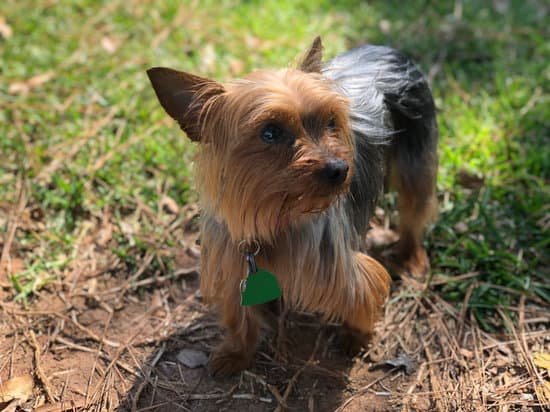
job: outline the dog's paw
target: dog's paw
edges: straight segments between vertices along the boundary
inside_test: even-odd
[[[227,348],[222,345],[211,354],[208,364],[208,369],[211,375],[217,377],[225,377],[239,372],[247,368],[252,362],[253,353],[248,353],[241,351],[232,350]]]
[[[372,337],[372,333],[362,333],[354,329],[348,327],[344,325],[340,333],[340,339],[341,347],[344,353],[348,356],[352,357],[356,356],[366,349]]]
[[[424,278],[430,271],[430,262],[426,250],[420,246],[411,252],[406,253],[399,249],[399,243],[393,247],[391,247],[383,252],[382,257],[383,264],[393,273],[398,276],[405,275],[411,276],[415,278]]]

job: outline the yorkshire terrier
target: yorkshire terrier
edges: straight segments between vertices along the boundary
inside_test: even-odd
[[[195,75],[166,68],[152,68],[147,72],[161,105],[192,141],[200,143],[196,161],[196,178],[201,204],[201,263],[200,286],[203,297],[220,308],[227,333],[224,341],[211,356],[209,367],[214,374],[230,374],[250,366],[258,339],[261,315],[267,305],[256,304],[277,297],[279,287],[285,306],[322,314],[325,320],[338,320],[362,344],[366,343],[389,291],[390,277],[383,265],[365,253],[365,238],[376,203],[386,183],[398,192],[399,240],[385,256],[390,264],[414,275],[421,275],[429,270],[429,262],[422,241],[424,229],[434,215],[438,133],[435,106],[427,81],[419,69],[404,55],[390,48],[370,45],[360,46],[323,64],[321,39],[317,37],[296,68],[255,71],[242,79],[223,84]],[[275,286],[260,284],[248,304],[244,301],[250,279],[260,279],[258,268],[275,278]],[[254,300],[265,292],[270,296]]]

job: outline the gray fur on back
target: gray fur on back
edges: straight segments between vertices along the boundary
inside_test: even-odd
[[[415,94],[410,91],[419,87],[429,91],[425,78],[418,68],[405,56],[393,49],[382,46],[365,45],[351,50],[334,58],[326,63],[323,69],[323,74],[334,81],[340,92],[351,101],[351,127],[355,137],[356,152],[354,176],[346,208],[359,235],[364,234],[368,228],[368,223],[383,187],[384,177],[384,154],[387,147],[392,144],[392,139],[399,131],[395,130],[392,120],[392,111],[397,111],[407,117],[413,118],[418,115],[415,110],[418,102],[411,101]]]

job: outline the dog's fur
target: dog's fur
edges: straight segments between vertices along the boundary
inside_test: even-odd
[[[340,321],[357,336],[367,337],[389,292],[389,275],[384,267],[364,252],[364,240],[374,208],[386,178],[399,195],[400,239],[389,255],[400,269],[420,275],[429,269],[427,255],[421,244],[423,230],[435,211],[435,196],[437,127],[433,100],[424,76],[407,58],[393,49],[368,45],[352,50],[323,65],[321,40],[317,38],[297,68],[257,71],[240,80],[224,84],[167,68],[152,68],[148,74],[162,106],[178,122],[189,138],[200,143],[196,163],[197,185],[202,206],[201,241],[201,291],[205,299],[220,306],[227,337],[211,357],[210,368],[214,373],[225,374],[244,369],[251,362],[258,337],[261,307],[241,307],[239,282],[246,276],[246,263],[238,246],[241,241],[259,242],[261,249],[257,257],[258,266],[275,273],[282,288],[284,304],[294,308],[322,313],[326,319]]]

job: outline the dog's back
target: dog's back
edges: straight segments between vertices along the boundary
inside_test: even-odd
[[[401,241],[397,253],[398,260],[408,260],[411,256],[420,254],[422,231],[429,220],[433,217],[435,209],[435,184],[437,164],[437,144],[438,134],[435,105],[426,78],[415,64],[400,52],[384,46],[365,45],[346,52],[326,63],[323,73],[336,82],[342,93],[351,101],[351,126],[355,136],[356,152],[356,169],[349,196],[354,222],[360,234],[365,232],[377,198],[381,191],[384,180],[400,193],[400,229]],[[416,264],[414,271],[424,272],[427,261]]]

